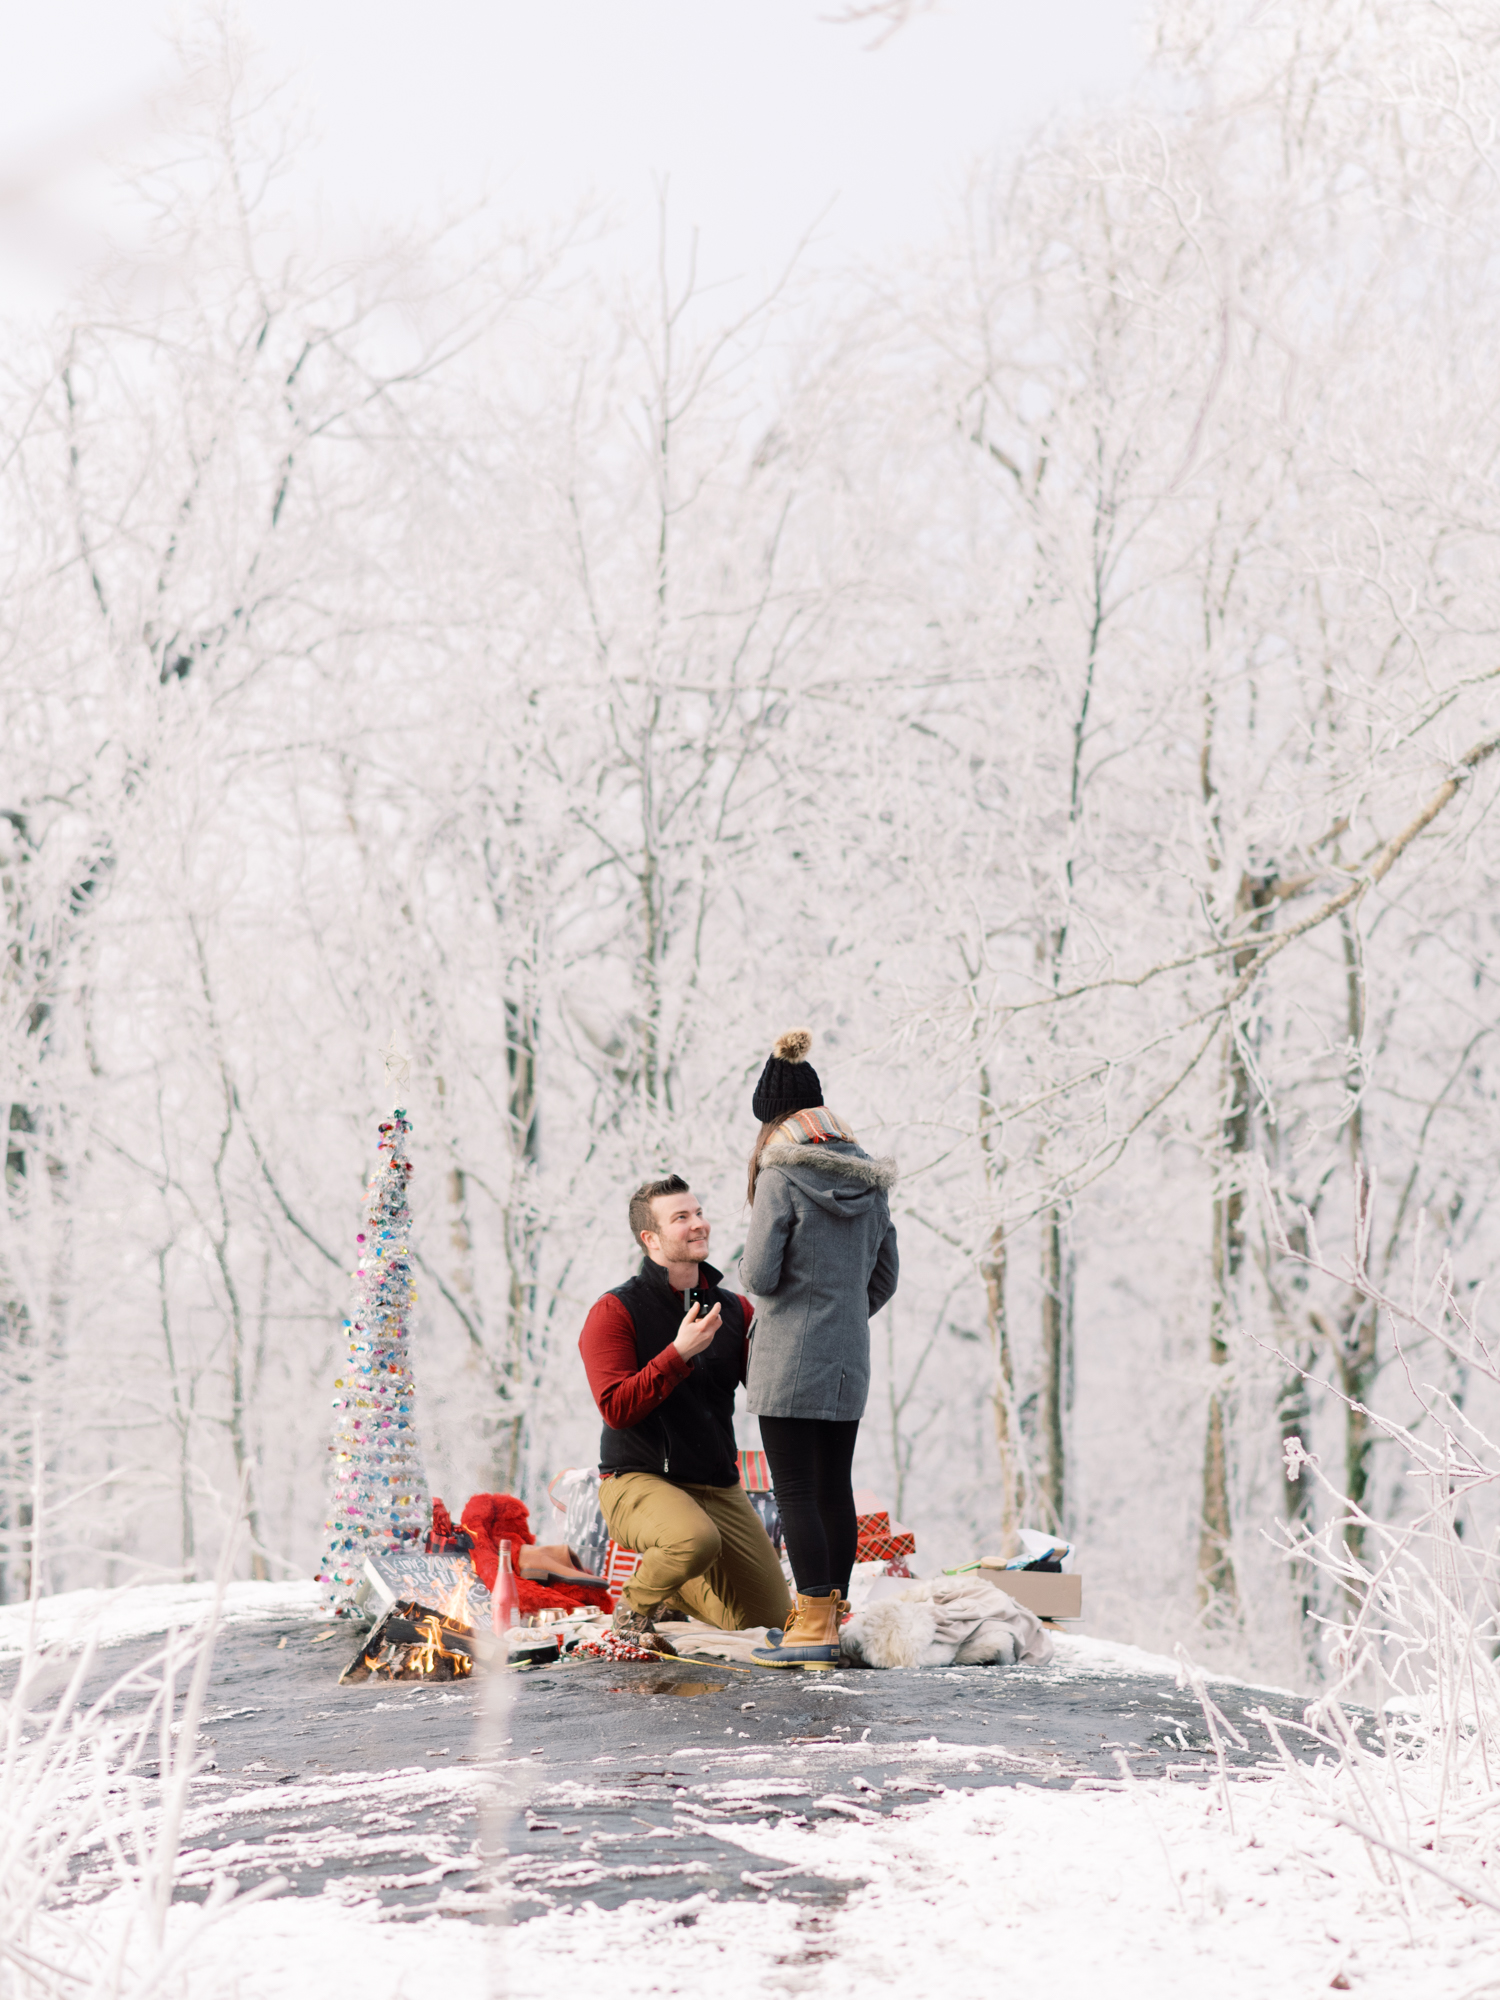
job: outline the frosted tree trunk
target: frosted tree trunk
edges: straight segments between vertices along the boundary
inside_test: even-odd
[[[1248,1026],[1231,1024],[1224,1030],[1218,1156],[1211,1214],[1210,1305],[1207,1351],[1210,1374],[1204,1450],[1202,1500],[1197,1568],[1199,1608],[1223,1619],[1238,1616],[1238,1588],[1233,1557],[1233,1526],[1229,1472],[1229,1439],[1233,1408],[1232,1368],[1234,1330],[1239,1309],[1239,1291],[1245,1258],[1245,1210],[1247,1162],[1253,1148],[1252,1085],[1238,1036],[1252,1032]],[[1234,904],[1236,926],[1273,907],[1275,877],[1243,877]],[[1253,954],[1244,950],[1233,955],[1235,972],[1243,971]]]
[[[527,1472],[527,1416],[534,1389],[538,1261],[541,1235],[535,1205],[535,1176],[541,1160],[538,1091],[538,1016],[532,1000],[508,998],[505,1004],[507,1080],[506,1105],[513,1164],[507,1204],[502,1216],[507,1280],[502,1412],[495,1443],[493,1472],[500,1491],[522,1493]]]
[[[1243,1163],[1250,1147],[1249,1081],[1233,1027],[1225,1032],[1222,1071],[1223,1111],[1220,1128],[1220,1158],[1211,1214],[1209,1361],[1210,1377],[1203,1462],[1203,1483],[1197,1568],[1199,1608],[1225,1618],[1237,1614],[1238,1594],[1232,1549],[1233,1529],[1229,1481],[1228,1438],[1232,1415],[1232,1393],[1229,1378],[1237,1285],[1245,1256]]]
[[[994,1373],[992,1405],[999,1474],[999,1526],[1002,1550],[1008,1550],[1014,1533],[1025,1524],[1026,1448],[1019,1421],[1006,1301],[1006,1234],[1003,1222],[993,1224],[980,1264]]]
[[[1041,1450],[1038,1497],[1046,1526],[1059,1535],[1067,1533],[1067,1479],[1066,1424],[1071,1372],[1073,1323],[1071,1269],[1065,1239],[1065,1221],[1059,1207],[1049,1206],[1041,1220],[1041,1378],[1038,1402],[1038,1427]]]

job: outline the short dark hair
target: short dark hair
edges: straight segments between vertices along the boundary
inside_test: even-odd
[[[675,1173],[666,1177],[644,1182],[631,1194],[629,1205],[629,1219],[633,1239],[639,1245],[642,1231],[655,1229],[655,1219],[652,1204],[656,1197],[689,1192],[689,1184]]]

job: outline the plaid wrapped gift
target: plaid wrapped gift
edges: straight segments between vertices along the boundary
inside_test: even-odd
[[[612,1595],[616,1595],[641,1564],[642,1558],[640,1553],[623,1547],[611,1538],[608,1543],[602,1573],[606,1587]]]
[[[888,1511],[882,1511],[857,1516],[857,1531],[856,1562],[886,1561],[915,1554],[915,1539],[908,1531],[894,1531]]]

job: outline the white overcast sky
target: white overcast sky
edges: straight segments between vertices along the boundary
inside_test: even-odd
[[[777,270],[821,211],[816,261],[826,266],[930,237],[969,160],[1009,145],[1053,111],[1127,90],[1140,64],[1142,0],[945,0],[874,50],[868,29],[830,24],[837,0],[389,0],[240,0],[236,16],[263,52],[268,75],[290,78],[317,136],[298,168],[299,193],[321,201],[346,249],[364,230],[491,193],[501,210],[536,223],[566,216],[591,194],[616,217],[625,254],[650,251],[658,178],[669,175],[673,229],[698,226],[709,275],[759,278]],[[159,0],[0,0],[0,290],[13,300],[55,292],[81,242],[76,225],[105,220],[104,182],[89,157],[139,126],[154,89],[172,72],[164,34],[183,9]]]

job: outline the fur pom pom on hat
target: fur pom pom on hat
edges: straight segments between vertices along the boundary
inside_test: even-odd
[[[757,1082],[752,1101],[753,1114],[764,1123],[785,1118],[798,1111],[815,1108],[823,1103],[822,1087],[816,1072],[806,1059],[812,1044],[812,1033],[804,1027],[787,1031],[779,1036]]]

